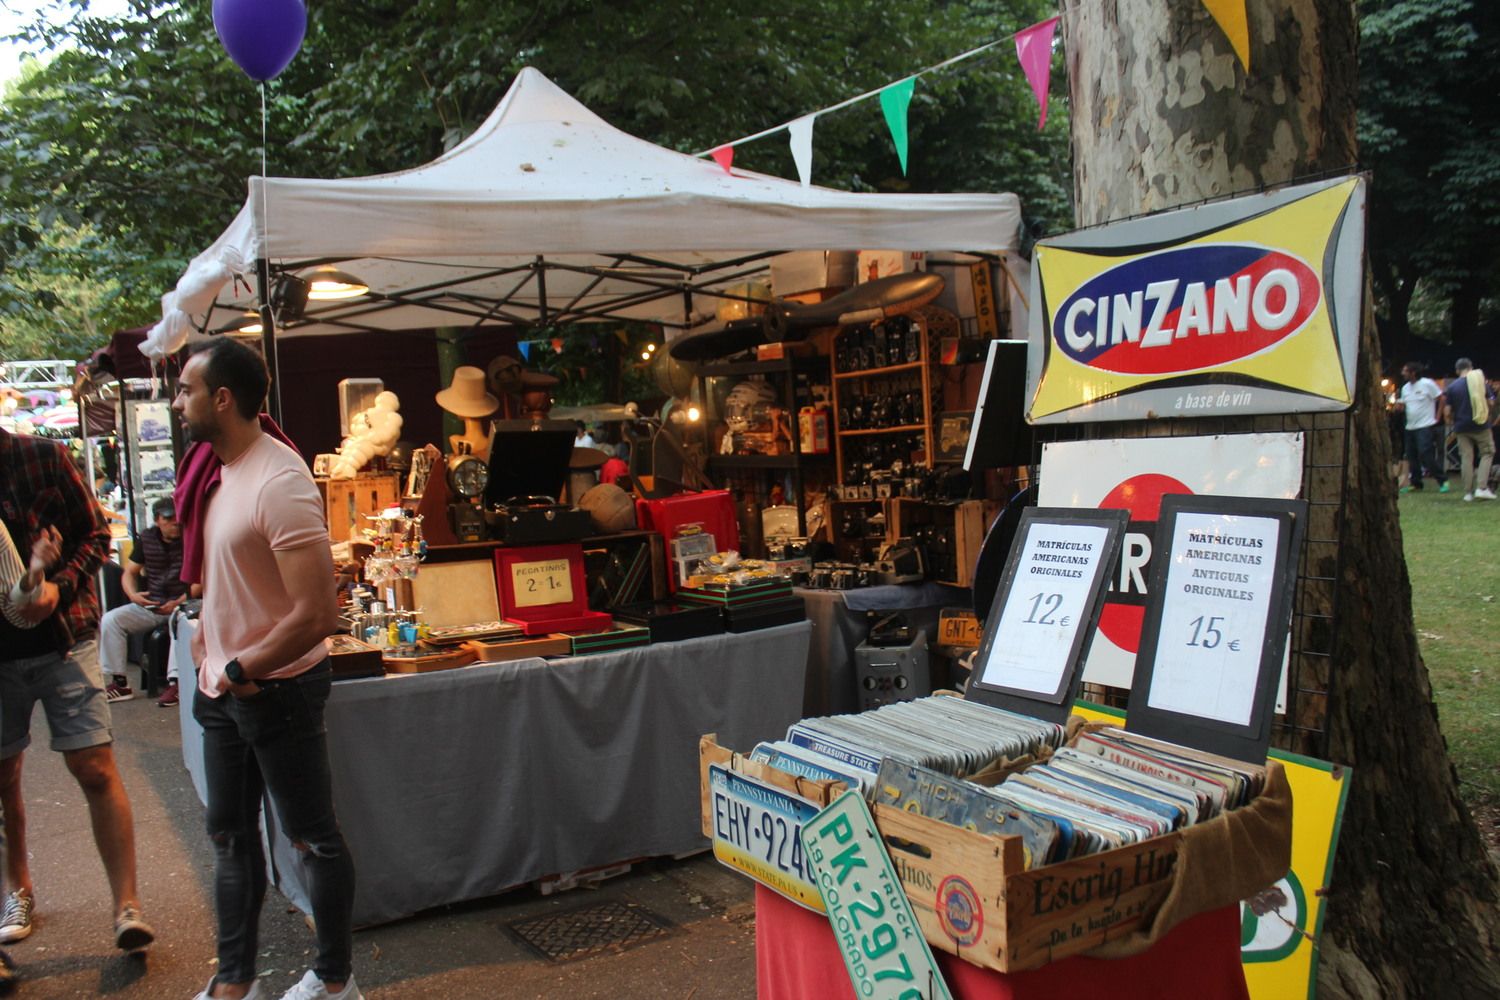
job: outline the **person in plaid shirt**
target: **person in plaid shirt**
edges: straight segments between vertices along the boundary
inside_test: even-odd
[[[62,540],[60,561],[50,569],[37,597],[20,611],[32,628],[19,628],[0,618],[0,797],[8,846],[5,875],[11,890],[0,913],[0,942],[16,941],[30,935],[35,896],[29,868],[21,777],[23,753],[30,743],[30,721],[36,701],[43,703],[54,751],[60,751],[88,801],[97,846],[115,899],[114,939],[116,946],[132,954],[146,950],[155,934],[142,918],[138,896],[132,811],[112,753],[111,718],[97,656],[96,634],[100,611],[93,575],[108,553],[110,535],[96,502],[65,448],[52,441],[14,435],[0,429],[0,516],[19,550],[28,552],[35,539],[55,527]]]

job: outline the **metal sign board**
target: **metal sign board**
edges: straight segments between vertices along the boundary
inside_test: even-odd
[[[1038,243],[1034,255],[1027,381],[1027,420],[1034,424],[1346,410],[1352,402],[1363,287],[1366,179],[1345,177],[1172,211],[1065,235]]]

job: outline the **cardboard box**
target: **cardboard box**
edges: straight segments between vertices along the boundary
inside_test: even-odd
[[[771,287],[773,295],[781,297],[830,288],[847,288],[855,283],[856,253],[848,251],[798,251],[775,256],[770,260]]]
[[[861,283],[894,275],[925,270],[926,256],[925,251],[871,250],[863,250],[858,252],[857,281]]]
[[[378,515],[388,507],[399,504],[402,491],[397,473],[361,473],[351,480],[331,479],[317,479],[316,483],[324,501],[330,540],[334,542],[350,541],[351,533],[366,526],[365,517]]]

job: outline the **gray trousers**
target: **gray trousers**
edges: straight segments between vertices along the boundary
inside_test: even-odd
[[[107,682],[112,675],[125,675],[128,658],[128,643],[130,636],[149,632],[159,625],[167,622],[169,616],[158,614],[132,602],[128,602],[105,613],[101,620],[98,639],[100,666]],[[170,672],[173,668],[169,667],[169,680],[176,678]]]

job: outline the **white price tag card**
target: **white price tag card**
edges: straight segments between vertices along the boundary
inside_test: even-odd
[[[1250,723],[1267,623],[1280,529],[1276,519],[1222,514],[1182,513],[1175,519],[1155,666],[1146,704],[1151,707],[1244,726]]]
[[[856,996],[876,1000],[951,1000],[951,994],[938,968],[863,797],[856,791],[847,791],[802,827],[802,839],[806,861],[819,890]]]
[[[516,608],[535,607],[569,603],[573,600],[571,565],[569,559],[552,559],[539,561],[511,564],[511,576]]]
[[[1307,511],[1306,501],[1241,497],[1170,495],[1163,499],[1153,547],[1156,551],[1137,664],[1128,703],[1128,731],[1257,764],[1264,762],[1268,747],[1278,679],[1283,666]]]
[[[981,679],[985,684],[1051,696],[1061,685],[1079,629],[1086,624],[1087,603],[1109,532],[1104,526],[1033,522],[1023,542],[1017,571],[997,628],[1003,641],[995,644],[982,666]]]
[[[1129,517],[1125,511],[1031,508],[1024,511],[1009,547],[1005,568],[985,620],[983,638],[966,696],[972,700],[1057,723],[1065,721],[1078,685],[1084,659],[1102,607],[1107,580],[1116,564]]]

